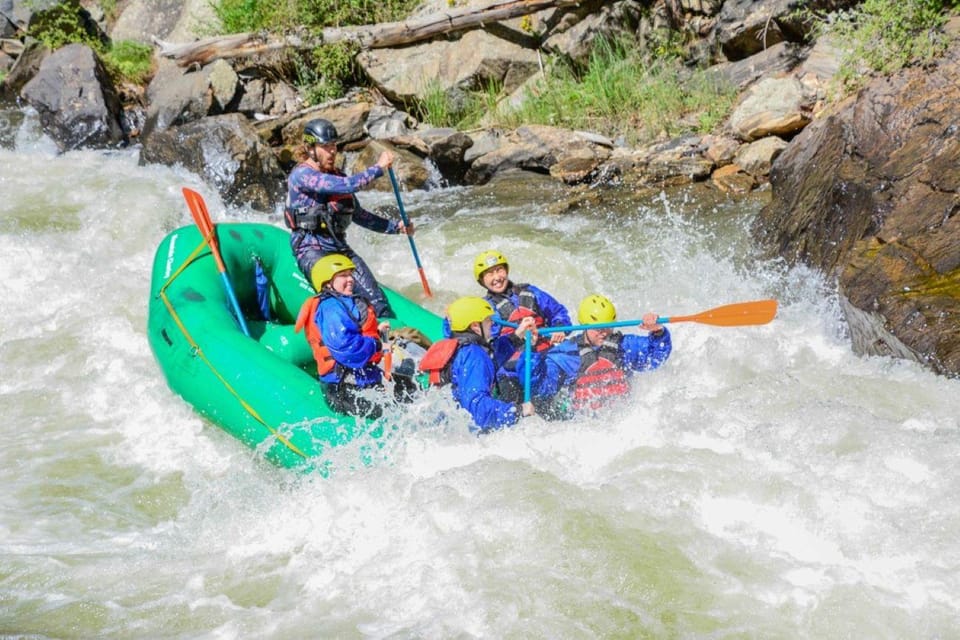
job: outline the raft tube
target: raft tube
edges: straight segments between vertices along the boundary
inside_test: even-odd
[[[294,333],[295,318],[302,304],[315,292],[300,272],[289,246],[289,232],[271,225],[251,223],[221,223],[215,226],[221,254],[251,335],[246,337],[238,324],[212,254],[195,226],[184,226],[169,233],[158,246],[153,263],[147,329],[150,346],[170,388],[206,418],[277,465],[309,471],[324,468],[323,455],[331,449],[350,442],[361,432],[369,432],[369,422],[334,412],[326,403],[317,376],[316,364],[303,333]],[[385,286],[386,294],[398,317],[390,320],[392,328],[416,327],[433,341],[442,337],[442,318]],[[256,280],[258,261],[266,277],[269,294],[269,320],[264,319],[258,303]]]

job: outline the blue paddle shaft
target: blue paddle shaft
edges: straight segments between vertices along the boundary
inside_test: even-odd
[[[398,182],[392,168],[388,168],[388,173],[396,199],[401,219],[405,227],[409,229],[409,222],[401,197]],[[421,269],[421,262],[412,236],[408,231],[407,236],[415,261],[417,267]]]
[[[532,365],[531,361],[532,355],[532,347],[531,332],[527,331],[524,336],[525,340],[524,349],[525,356],[524,365],[524,379],[523,383],[524,397],[524,402],[527,403],[531,401],[531,381]]]
[[[559,332],[566,332],[580,330],[624,327],[637,326],[642,325],[642,320],[626,320],[614,322],[585,325],[571,325],[565,326],[543,327],[538,328],[538,333],[543,334],[549,334]],[[505,326],[517,328],[519,324],[504,320],[495,315],[492,317],[496,323]],[[670,322],[670,317],[657,317],[656,324],[666,324]]]
[[[244,334],[249,337],[250,334],[233,289],[228,276],[226,272],[222,270],[221,274],[226,292],[235,314],[239,325]]]

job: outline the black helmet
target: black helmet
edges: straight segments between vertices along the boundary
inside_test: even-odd
[[[308,122],[304,128],[304,142],[310,145],[319,144],[326,144],[332,142],[336,142],[338,138],[338,132],[332,123],[325,119],[315,119]]]

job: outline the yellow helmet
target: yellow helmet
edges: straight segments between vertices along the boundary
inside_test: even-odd
[[[335,275],[342,271],[355,269],[356,267],[352,260],[346,256],[339,254],[330,254],[323,257],[315,263],[311,270],[311,281],[315,290],[319,292],[325,284],[332,280]]]
[[[479,254],[474,261],[474,277],[479,283],[483,272],[495,266],[502,265],[509,270],[509,266],[506,258],[499,252],[495,250],[488,250]]]
[[[488,317],[494,314],[494,309],[487,300],[474,296],[466,296],[456,300],[447,307],[446,313],[452,331],[458,332],[467,330],[470,325],[475,322],[481,322]]]
[[[584,325],[593,324],[609,323],[616,320],[616,310],[612,302],[605,296],[598,294],[592,294],[583,299],[579,306],[578,313],[578,317],[579,323]]]

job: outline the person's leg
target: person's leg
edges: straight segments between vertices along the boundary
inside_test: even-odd
[[[369,300],[374,308],[378,318],[396,318],[396,315],[372,272],[362,258],[354,252],[351,251],[348,255],[356,266],[354,273],[355,287],[358,293]]]
[[[420,388],[415,378],[411,376],[393,374],[394,388],[394,397],[397,403],[411,403],[416,397]]]
[[[297,254],[297,263],[299,268],[306,278],[308,282],[311,282],[311,272],[313,267],[322,257],[328,253],[319,248],[312,247]]]
[[[521,402],[523,398],[523,388],[518,376],[500,373],[497,378],[497,382],[498,398],[503,401],[512,403]]]
[[[324,384],[324,393],[328,403],[333,410],[340,414],[376,419],[382,416],[382,407],[363,396],[363,391],[350,384],[341,383],[337,384]]]

